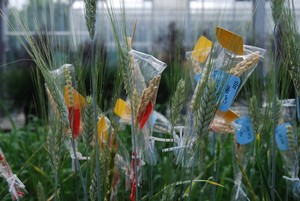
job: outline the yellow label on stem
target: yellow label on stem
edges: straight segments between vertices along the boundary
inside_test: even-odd
[[[211,51],[212,45],[212,41],[203,36],[201,36],[198,40],[194,48],[192,55],[194,58],[202,63],[204,63],[206,60]]]
[[[101,116],[101,117],[98,122],[97,124],[98,134],[99,144],[101,145],[102,143],[106,143],[108,139],[108,127],[106,123],[105,116]]]
[[[119,117],[124,118],[129,118],[131,114],[131,108],[129,104],[125,101],[119,98],[117,101],[114,109],[114,113],[118,115]]]
[[[221,111],[222,110],[217,110],[217,114],[223,118],[224,118],[225,121],[230,124],[231,122],[240,117],[238,116],[240,115],[238,115],[232,111],[230,110],[229,110],[225,112]]]
[[[86,102],[84,97],[77,92],[73,87],[72,89],[74,104],[73,106],[75,107],[79,107],[82,108],[86,106]],[[69,91],[67,86],[64,86],[64,99],[67,107],[68,107],[72,106],[70,104]]]
[[[243,44],[244,44],[242,36],[239,35],[225,29],[220,27],[217,27],[216,30],[216,36],[218,41],[221,45],[224,48],[235,53],[235,54],[242,55],[243,53]]]

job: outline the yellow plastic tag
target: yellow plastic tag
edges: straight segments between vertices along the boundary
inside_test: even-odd
[[[72,89],[73,95],[74,107],[78,107],[83,108],[86,106],[86,102],[84,97],[77,92],[73,87]],[[64,99],[67,107],[68,107],[72,106],[70,104],[69,91],[67,86],[64,86]]]
[[[198,40],[194,48],[192,55],[194,58],[202,63],[204,63],[206,60],[211,51],[212,45],[212,41],[203,36],[202,35]]]
[[[98,132],[98,136],[99,142],[100,144],[105,143],[107,142],[108,138],[108,129],[104,115],[103,117],[102,115],[97,124]]]
[[[131,113],[131,109],[129,104],[125,101],[119,98],[117,101],[114,109],[114,113],[118,115],[119,117],[124,118],[130,118]]]
[[[243,53],[243,43],[244,45],[243,39],[241,36],[227,30],[223,28],[219,27],[217,27],[216,30],[216,36],[218,41],[221,45],[224,48],[235,53],[235,54],[242,55]]]
[[[223,118],[224,118],[225,121],[230,124],[231,122],[240,117],[238,116],[240,115],[238,115],[232,111],[230,110],[229,110],[225,112],[221,111],[222,110],[217,110],[217,114]]]

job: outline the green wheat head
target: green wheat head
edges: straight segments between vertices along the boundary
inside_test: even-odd
[[[184,103],[185,97],[185,81],[182,79],[178,82],[176,90],[172,98],[171,99],[171,122],[173,126],[175,126],[179,117],[181,111]]]
[[[206,155],[206,151],[208,138],[209,130],[209,126],[213,119],[217,108],[217,99],[218,97],[216,91],[216,83],[212,80],[208,80],[203,92],[200,97],[198,102],[199,108],[194,114],[196,118],[195,120],[194,129],[195,133],[197,133],[198,137],[198,138],[195,144],[194,143],[196,150],[196,159],[199,155],[200,156],[200,160],[203,161]],[[203,162],[200,162],[201,167],[202,166]],[[198,99],[197,97],[196,100]],[[199,149],[199,154],[198,152]]]
[[[97,0],[84,0],[85,6],[85,14],[86,24],[91,40],[95,39],[94,38],[95,32],[96,14],[97,4]]]
[[[97,173],[96,170],[93,174],[90,187],[89,190],[89,196],[91,201],[96,201],[97,197]]]
[[[63,145],[64,139],[64,135],[60,132],[63,130],[61,126],[52,126],[52,127],[49,131],[49,133],[47,139],[47,149],[49,154],[48,154],[50,161],[51,164],[54,170],[58,171],[61,161],[62,157]]]
[[[280,18],[282,14],[282,12],[284,5],[284,1],[286,0],[272,0],[271,2],[272,16],[275,24],[278,24]]]
[[[86,105],[84,113],[84,132],[83,136],[84,142],[86,146],[91,146],[92,143],[94,138],[94,113],[93,104],[93,100],[91,96],[88,96],[86,99]]]
[[[275,98],[277,98],[276,105],[276,112],[275,117],[276,115],[275,123],[274,121],[275,126],[278,125],[280,120],[282,116],[282,104],[280,100],[279,101],[278,97]]]
[[[288,140],[289,151],[291,151],[292,152],[291,157],[293,157],[297,156],[297,149],[295,144],[295,140],[293,132],[293,130],[292,126],[287,126],[286,128],[287,132],[287,136]],[[296,158],[291,159],[294,161],[295,159]]]
[[[288,71],[293,82],[296,92],[297,95],[300,95],[300,57],[299,59],[300,50],[299,46],[300,42],[299,30],[297,24],[296,16],[294,8],[290,1],[289,0],[287,4],[284,8],[283,11],[282,24],[281,22],[283,34],[282,35],[282,41],[284,49],[283,51],[284,53],[285,58],[288,62]]]
[[[218,97],[216,91],[216,87],[217,87],[216,83],[212,80],[208,80],[207,85],[204,89],[203,94],[201,94],[199,101],[200,102],[195,104],[199,105],[199,110],[195,112],[197,117],[196,119],[196,123],[195,128],[197,132],[200,137],[205,135],[208,134],[209,125],[213,119],[217,108],[217,99]]]
[[[36,186],[37,198],[38,201],[45,201],[46,199],[45,192],[42,184],[39,180]]]
[[[131,98],[129,99],[133,99],[134,86],[133,75],[134,64],[134,60],[133,56],[128,53],[128,49],[126,48],[123,52],[122,58],[124,58],[120,61],[122,62],[121,69],[123,76],[124,90],[125,88],[126,94]]]
[[[253,95],[250,99],[250,111],[251,117],[253,128],[255,134],[256,136],[259,132],[259,125],[258,120],[259,122],[259,116],[260,116],[259,114],[258,103],[256,95]]]

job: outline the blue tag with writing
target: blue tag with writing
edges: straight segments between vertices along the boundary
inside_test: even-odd
[[[221,98],[221,104],[220,104],[218,109],[224,112],[228,111],[231,105],[232,104],[238,89],[239,89],[240,83],[241,82],[240,78],[229,74],[223,71],[217,69],[212,71],[212,76],[217,83],[217,90],[219,93],[221,89],[222,91],[223,84],[226,84],[224,92],[224,94]]]
[[[275,131],[275,140],[279,149],[282,151],[284,151],[288,150],[288,144],[287,131],[286,127],[292,125],[289,123],[286,123],[278,125]]]
[[[254,132],[252,126],[251,118],[247,116],[243,116],[233,121],[241,127],[235,129],[236,140],[237,142],[238,143],[242,145],[250,143],[254,140]]]

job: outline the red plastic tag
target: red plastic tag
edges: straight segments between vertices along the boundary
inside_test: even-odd
[[[80,119],[81,113],[80,108],[76,107],[68,107],[68,114],[69,112],[68,116],[70,124],[70,127],[73,135],[75,139],[78,137],[80,129]]]
[[[140,129],[144,129],[143,128],[147,121],[152,111],[153,107],[153,105],[151,101],[146,108],[146,109],[141,116],[140,120],[139,121],[140,125]]]

